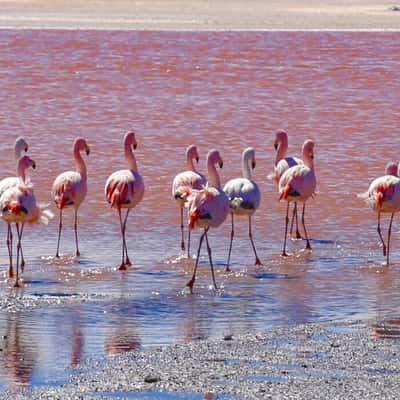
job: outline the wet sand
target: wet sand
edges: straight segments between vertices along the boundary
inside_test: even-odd
[[[362,30],[381,29],[388,30],[393,29],[398,30],[400,25],[400,12],[395,10],[396,2],[371,0],[333,1],[323,2],[314,0],[298,2],[293,0],[272,1],[254,0],[248,2],[243,0],[233,0],[228,2],[220,0],[206,1],[188,0],[136,1],[121,0],[111,1],[91,0],[87,1],[45,0],[1,0],[0,5],[0,27],[70,29],[164,30],[222,30],[317,29],[338,30],[349,29]]]
[[[59,387],[46,387],[23,390],[16,396],[15,392],[8,391],[3,394],[3,399],[65,399],[133,398],[150,399],[186,398],[197,399],[276,399],[280,398],[305,399],[397,399],[400,370],[399,342],[386,339],[378,339],[376,335],[377,329],[372,322],[353,322],[331,324],[312,324],[284,327],[261,333],[253,333],[238,337],[226,337],[215,340],[204,340],[181,345],[151,348],[144,351],[136,351],[82,365],[70,383]]]

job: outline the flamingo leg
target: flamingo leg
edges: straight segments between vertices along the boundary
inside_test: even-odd
[[[19,249],[21,257],[21,265],[20,263],[21,268],[21,272],[24,272],[25,262],[22,249],[22,243]],[[21,227],[21,239],[22,237],[23,230],[24,228],[24,224],[22,224]]]
[[[378,218],[377,231],[379,236],[382,243],[383,249],[382,247],[383,255],[384,256],[386,256],[387,252],[386,249],[386,245],[384,241],[384,239],[381,232],[380,223],[380,219],[381,213],[382,212],[378,211]]]
[[[299,231],[298,218],[298,211],[297,202],[294,202],[294,207],[292,217],[292,219],[290,231],[290,236],[292,236],[293,226],[295,220],[296,230],[296,234],[295,238],[298,239],[302,239],[302,237]]]
[[[287,202],[286,214],[285,223],[285,228],[284,241],[283,250],[281,256],[286,257],[289,255],[286,252],[287,233],[288,229],[289,217],[289,202]]]
[[[227,263],[225,272],[229,272],[231,271],[230,266],[230,261],[232,248],[234,233],[234,215],[235,214],[231,213],[231,233],[229,249]]]
[[[181,229],[181,250],[183,251],[185,250],[184,233],[183,213],[183,207],[181,207],[180,212],[181,210],[180,215],[181,221],[180,225]]]
[[[62,226],[62,208],[60,208],[59,219],[59,226],[58,239],[57,246],[56,257],[59,258],[59,251],[60,241]]]
[[[21,241],[23,229],[24,224],[23,223],[20,230],[19,223],[16,223],[17,237],[18,235],[17,251],[16,270],[16,281],[14,285],[14,287],[20,287],[19,282],[19,258],[21,246]]]
[[[306,203],[304,202],[303,206],[302,217],[302,221],[303,229],[305,234],[305,238],[307,242],[306,247],[307,250],[312,250],[310,242],[308,236],[305,224],[305,209]]]
[[[78,245],[78,220],[77,209],[75,209],[74,224],[75,237],[76,251],[76,256],[79,257],[80,255],[80,253]]]
[[[249,216],[249,236],[254,253],[256,258],[255,263],[255,265],[262,265],[262,264],[257,254],[255,245],[253,239],[252,233],[251,216]]]
[[[189,228],[188,233],[188,240],[187,253],[187,257],[190,258],[190,252],[191,236],[191,231]]]
[[[12,241],[13,237],[12,232],[12,228],[10,223],[8,223],[7,232],[7,245],[9,256],[9,277],[11,278],[14,276],[12,258]]]
[[[125,234],[124,229],[121,212],[121,208],[119,206],[118,211],[120,223],[120,225],[122,240],[122,256],[121,263],[119,267],[119,270],[126,270],[127,268],[126,264],[125,263],[125,247],[126,249],[125,242]]]
[[[208,232],[209,228],[206,228],[205,231],[205,235],[207,248],[209,259],[211,271],[213,283],[215,290],[218,290],[217,283],[216,285],[215,274],[212,259],[212,255],[211,248],[209,244],[207,232]]]
[[[388,230],[387,247],[387,266],[389,266],[389,262],[390,244],[391,232],[393,219],[394,217],[394,213],[392,213],[391,216]]]
[[[199,261],[200,256],[200,252],[203,241],[206,234],[206,229],[203,234],[201,236],[199,241],[199,245],[198,249],[197,254],[195,265],[193,272],[192,278],[187,282],[186,286],[189,287],[191,293],[193,293],[193,286],[195,281],[197,269]]]
[[[125,250],[125,263],[127,266],[131,266],[132,264],[130,260],[128,255],[128,251],[127,246],[125,232],[126,234],[126,227],[128,216],[129,216],[130,208],[128,208],[124,219],[123,226],[124,231],[123,238],[123,243]]]

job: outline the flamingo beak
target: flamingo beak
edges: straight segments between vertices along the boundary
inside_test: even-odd
[[[251,165],[252,167],[253,170],[256,166],[256,162],[257,161],[253,160]]]
[[[223,161],[221,158],[218,162],[219,167],[222,168],[223,168]]]
[[[87,155],[91,154],[90,153],[90,148],[88,147],[87,146],[86,150],[85,150]]]
[[[278,150],[278,143],[274,143],[274,146],[275,150]]]
[[[35,161],[32,160],[31,163],[32,168],[35,169],[36,169],[36,165]]]
[[[137,143],[135,141],[133,144],[133,147],[136,151],[137,147]]]
[[[25,152],[27,152],[29,148],[27,144],[24,149]]]
[[[198,155],[195,159],[197,163],[199,162],[199,158]]]

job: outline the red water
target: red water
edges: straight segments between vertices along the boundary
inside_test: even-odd
[[[0,75],[2,102],[0,110],[0,156],[2,176],[14,175],[13,141],[22,134],[30,144],[29,153],[39,167],[30,175],[39,201],[50,202],[50,184],[59,173],[74,167],[71,152],[72,142],[77,135],[86,137],[92,151],[87,159],[89,192],[80,212],[81,260],[73,260],[72,214],[67,215],[61,245],[62,261],[54,261],[58,224],[56,219],[48,226],[27,226],[23,241],[27,264],[24,288],[15,292],[5,278],[1,287],[1,296],[23,296],[37,305],[46,298],[64,305],[11,313],[5,308],[0,313],[0,333],[7,338],[2,345],[2,386],[18,384],[55,384],[68,378],[67,368],[87,358],[155,344],[166,344],[198,338],[266,329],[275,324],[345,319],[398,317],[400,274],[399,227],[395,219],[391,268],[384,267],[375,227],[377,217],[356,197],[376,177],[382,175],[387,160],[398,161],[400,78],[397,33],[181,32],[20,31],[4,30],[0,32]],[[262,203],[254,218],[254,237],[263,266],[255,268],[245,220],[237,221],[231,274],[224,274],[230,228],[229,222],[210,235],[221,291],[216,294],[209,289],[210,279],[207,259],[203,259],[193,297],[182,292],[193,265],[179,258],[179,213],[170,193],[172,178],[183,169],[184,150],[191,142],[198,145],[201,157],[200,168],[205,171],[205,156],[210,148],[219,148],[224,160],[222,181],[239,176],[241,151],[248,146],[256,148],[257,166],[253,176],[262,190]],[[274,133],[279,127],[288,130],[290,153],[299,155],[302,142],[310,137],[316,141],[315,160],[319,195],[308,203],[306,216],[314,252],[310,254],[300,252],[305,243],[289,242],[293,256],[284,260],[279,257],[283,241],[285,204],[277,202],[276,187],[265,178],[271,170],[275,154],[273,146]],[[132,212],[128,227],[129,248],[135,266],[125,274],[117,270],[121,247],[117,217],[104,200],[103,188],[108,174],[123,167],[122,136],[131,127],[138,133],[137,163],[146,183],[145,200]],[[5,242],[0,251],[5,277],[7,258]],[[194,247],[198,242],[198,233],[194,234]]]

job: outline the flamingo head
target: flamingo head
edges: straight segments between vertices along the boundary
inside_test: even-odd
[[[302,149],[303,157],[304,160],[308,160],[312,162],[314,158],[314,141],[312,140],[306,140],[303,145]]]
[[[287,143],[288,139],[287,138],[287,133],[283,130],[281,129],[276,132],[276,134],[274,144],[275,151],[276,150],[278,150],[279,146],[284,143]]]
[[[253,170],[256,166],[255,151],[252,147],[247,147],[243,152],[243,158],[246,162],[246,163],[250,162],[251,163],[251,167]]]
[[[85,151],[88,156],[90,153],[90,149],[85,139],[83,138],[77,138],[74,143],[74,150],[76,149],[78,152]]]
[[[15,157],[16,160],[18,160],[23,152],[27,152],[29,148],[28,144],[27,143],[24,138],[20,136],[16,139],[14,147]]]
[[[386,165],[385,170],[385,175],[392,175],[397,177],[398,175],[398,165],[394,162],[390,162]]]
[[[135,133],[133,130],[129,130],[125,135],[124,140],[125,145],[133,147],[133,149],[136,149],[137,147],[137,143],[135,135]]]
[[[199,157],[198,153],[197,146],[193,145],[190,145],[186,150],[186,155],[188,160],[190,160],[195,159],[198,164],[199,161]]]
[[[221,156],[218,150],[212,150],[208,153],[207,158],[208,164],[210,164],[214,165],[218,164],[221,169],[223,166],[223,161]]]

